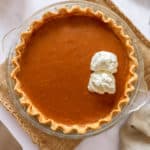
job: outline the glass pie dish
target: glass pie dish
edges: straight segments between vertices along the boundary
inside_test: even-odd
[[[146,103],[147,96],[146,91],[146,86],[143,77],[144,70],[143,69],[143,64],[142,57],[140,53],[139,47],[138,47],[132,31],[128,25],[116,14],[107,8],[103,7],[105,6],[98,5],[94,3],[82,1],[66,1],[64,2],[60,2],[46,7],[40,10],[35,13],[18,27],[12,30],[7,34],[5,36],[3,40],[3,49],[6,57],[7,65],[7,70],[6,77],[8,85],[9,92],[12,100],[14,104],[22,116],[26,119],[34,126],[43,132],[47,133],[48,134],[53,135],[64,138],[72,138],[76,139],[78,138],[82,138],[98,134],[113,126],[114,125],[123,118],[130,114],[132,112],[138,109]],[[31,23],[36,20],[39,20],[43,14],[49,11],[53,12],[57,12],[60,8],[64,7],[68,8],[72,8],[74,6],[79,6],[82,8],[88,7],[95,11],[99,10],[103,12],[106,16],[107,17],[108,16],[116,21],[117,24],[122,26],[124,29],[125,33],[129,35],[131,38],[135,51],[138,62],[138,67],[136,71],[138,75],[138,79],[136,83],[135,84],[135,90],[130,95],[130,102],[125,106],[124,107],[121,112],[114,116],[111,122],[103,124],[100,129],[94,130],[90,130],[84,134],[80,134],[74,133],[64,134],[63,132],[59,131],[54,131],[50,129],[47,125],[40,124],[34,117],[29,116],[27,112],[26,113],[26,108],[21,105],[19,101],[19,95],[14,91],[14,87],[15,83],[14,82],[10,76],[10,74],[13,70],[12,59],[15,55],[15,50],[14,50],[16,46],[20,41],[20,36],[22,32],[26,31]],[[145,101],[143,102],[140,101],[139,98],[141,94],[145,96]]]

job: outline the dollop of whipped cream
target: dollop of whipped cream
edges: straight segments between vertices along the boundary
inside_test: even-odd
[[[96,53],[95,54],[92,58],[90,66],[91,71],[103,71],[101,70],[107,71],[111,73],[113,73],[117,72],[118,63],[117,56],[114,54],[110,52],[102,51]]]
[[[108,93],[110,94],[114,94],[116,91],[116,83],[115,78],[113,74],[117,72],[118,62],[117,56],[114,53],[105,51],[101,51],[96,53],[94,53],[96,54],[92,57],[90,67],[91,71],[93,71],[93,73],[91,73],[88,85],[88,89],[90,92],[94,92],[100,94]]]
[[[88,85],[88,90],[91,92],[95,92],[99,94],[109,93],[110,94],[114,94],[116,90],[115,80],[114,76],[110,73],[108,72],[102,71],[100,72],[95,72],[91,74],[90,79]]]

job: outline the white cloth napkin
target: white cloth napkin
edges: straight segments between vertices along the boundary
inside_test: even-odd
[[[145,105],[139,110],[135,112],[131,115],[127,121],[122,127],[120,131],[120,150],[150,150],[150,102],[149,102]],[[140,100],[143,101],[145,97],[141,97]],[[148,100],[150,101],[150,96],[148,96]]]

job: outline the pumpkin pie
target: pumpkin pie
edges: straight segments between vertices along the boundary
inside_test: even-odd
[[[90,129],[94,130],[100,128],[103,123],[107,123],[112,120],[113,116],[121,112],[123,106],[127,104],[130,100],[129,94],[135,89],[134,84],[137,79],[136,69],[137,65],[137,60],[135,56],[135,51],[129,36],[125,34],[122,27],[116,24],[114,20],[106,16],[100,11],[95,12],[88,8],[84,9],[77,7],[68,9],[62,8],[56,13],[46,12],[41,19],[33,22],[26,32],[22,33],[20,42],[16,48],[16,54],[13,60],[14,67],[11,76],[15,81],[15,90],[20,96],[20,103],[24,106],[26,106],[26,110],[29,115],[36,117],[39,123],[48,125],[53,130],[61,130],[65,133],[76,132],[81,134],[85,133]],[[114,74],[116,81],[116,92],[113,94],[98,94],[89,92],[87,86],[91,72],[90,69],[90,62],[92,57],[96,52],[103,50],[108,50],[116,55],[118,59],[118,71]]]

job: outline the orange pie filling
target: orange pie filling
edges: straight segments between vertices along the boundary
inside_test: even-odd
[[[125,98],[126,83],[131,76],[130,68],[131,60],[127,51],[127,46],[122,41],[119,36],[116,35],[111,27],[106,23],[95,17],[84,15],[76,15],[71,14],[67,15],[63,15],[50,18],[44,23],[38,27],[38,29],[34,30],[30,36],[28,41],[21,51],[21,56],[18,62],[20,66],[20,70],[16,73],[16,77],[21,84],[21,88],[36,108],[40,112],[47,118],[50,118],[56,122],[70,126],[71,125],[84,125],[89,123],[93,123],[107,116],[117,107],[120,100]],[[92,56],[97,52],[102,50],[106,50],[112,52],[117,56],[119,65],[117,71],[114,75],[116,80],[116,94],[99,94],[88,92],[87,86],[91,72],[90,69],[90,64]]]

